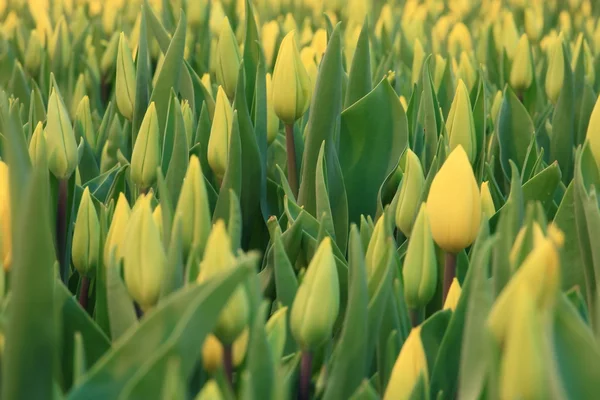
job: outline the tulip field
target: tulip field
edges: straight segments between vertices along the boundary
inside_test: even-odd
[[[600,395],[600,0],[0,0],[0,399],[327,400],[598,400]]]

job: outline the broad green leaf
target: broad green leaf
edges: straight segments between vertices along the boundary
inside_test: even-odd
[[[332,237],[335,241],[336,235],[335,228],[333,224],[332,212],[327,188],[325,164],[326,160],[324,158],[325,143],[323,143],[320,149],[319,156],[317,161],[316,180],[316,214],[319,218],[320,225],[320,229],[327,233],[327,236]]]
[[[281,236],[281,232],[278,226],[275,231],[273,242],[274,242],[274,268],[275,284],[277,295],[277,299],[283,306],[287,306],[290,310],[298,287],[298,282],[292,265],[287,255]]]
[[[366,95],[372,90],[371,69],[371,56],[369,40],[369,28],[368,21],[366,18],[356,45],[349,76],[348,85],[346,92],[344,104],[344,109],[348,108],[354,104]]]
[[[523,195],[525,203],[526,204],[533,201],[540,201],[547,213],[553,200],[553,196],[560,182],[561,176],[561,172],[556,162],[555,162],[535,176],[523,185]]]
[[[171,204],[177,204],[178,199],[189,162],[189,152],[183,116],[179,101],[173,92],[171,92],[172,99],[170,109],[174,114],[174,126],[172,151],[169,157],[168,167],[165,178],[165,182],[171,197]],[[163,152],[163,158],[166,156]]]
[[[247,355],[247,371],[250,376],[250,384],[254,399],[272,399],[274,394],[275,365],[273,365],[273,358],[271,354],[271,349],[265,329],[265,321],[268,315],[268,310],[269,304],[265,301],[263,301],[252,324],[248,346]]]
[[[129,147],[132,149],[137,137],[138,132],[149,103],[149,85],[151,80],[149,62],[146,8],[142,7],[141,11],[140,22],[139,39],[137,49],[136,84],[136,89],[134,107],[131,142]]]
[[[439,310],[422,323],[420,335],[422,344],[424,349],[427,361],[428,371],[429,376],[431,376],[434,369],[438,354],[450,321],[453,315],[452,310]]]

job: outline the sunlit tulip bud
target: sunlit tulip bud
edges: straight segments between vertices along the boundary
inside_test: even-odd
[[[6,271],[10,270],[12,263],[12,221],[10,195],[9,169],[6,163],[0,160],[0,241],[1,247],[0,260],[3,270]],[[0,298],[3,296],[4,290],[0,294]]]
[[[560,289],[560,260],[558,249],[562,246],[564,239],[561,232],[550,224],[548,237],[534,247],[497,298],[488,316],[487,324],[497,341],[502,343],[505,339],[519,301],[518,295],[521,285],[532,294],[535,306],[540,314],[552,309]]]
[[[28,151],[31,160],[33,165],[36,165],[42,157],[47,158],[46,152],[47,152],[46,138],[42,122],[38,122],[38,123],[33,133],[29,144]]]
[[[306,47],[302,49],[300,54],[302,62],[305,68],[310,80],[311,86],[310,92],[313,93],[315,89],[318,75],[318,66],[316,62],[316,53],[312,47]]]
[[[71,58],[71,45],[69,37],[68,26],[63,16],[59,21],[48,44],[48,52],[53,63],[59,67],[68,69]]]
[[[407,149],[401,160],[400,165],[403,171],[403,178],[401,186],[396,210],[395,219],[396,226],[403,232],[406,237],[411,236],[411,232],[418,212],[420,207],[422,194],[425,183],[425,179],[421,163],[417,155],[411,149]]]
[[[404,294],[407,306],[411,309],[419,309],[426,306],[430,302],[434,295],[436,290],[438,277],[437,269],[438,269],[435,251],[435,247],[430,228],[425,204],[423,203],[420,208],[412,233],[409,239],[408,247],[402,271],[404,282]]]
[[[519,39],[519,33],[514,20],[513,14],[510,12],[505,12],[503,16],[502,25],[502,41],[504,49],[509,59],[513,60],[515,56]]]
[[[8,38],[13,38],[15,34],[15,30],[22,24],[16,12],[11,10],[6,16],[2,25],[1,30],[4,35]]]
[[[564,59],[564,53],[562,37],[560,36],[554,43],[550,51],[548,69],[546,74],[545,89],[547,95],[551,103],[556,104],[560,95],[564,79],[564,68],[565,64]]]
[[[494,125],[495,126],[503,100],[503,95],[502,91],[498,90],[493,100],[492,105],[490,112],[490,115],[492,119],[492,121]]]
[[[520,38],[512,65],[510,77],[510,83],[513,88],[518,91],[522,91],[528,89],[531,85],[533,81],[534,68],[529,41],[527,35],[523,34]]]
[[[203,24],[205,20],[209,5],[207,0],[201,0],[197,1],[188,1],[187,4],[186,14],[188,22],[191,27],[199,28],[201,24]]]
[[[545,321],[539,314],[534,296],[526,286],[521,285],[514,294],[513,305],[505,342],[503,348],[499,382],[500,398],[507,399],[542,399],[552,397],[549,391],[550,383],[548,379],[548,364],[551,360],[548,356],[544,328]]]
[[[414,84],[418,82],[421,76],[421,72],[423,64],[425,60],[426,54],[421,43],[419,39],[417,39],[414,44],[414,51],[412,69],[412,83]]]
[[[266,78],[267,105],[267,138],[268,144],[271,144],[276,138],[279,132],[280,121],[275,112],[273,104],[273,93],[271,73],[267,73]]]
[[[239,70],[241,62],[241,55],[235,35],[229,23],[229,20],[226,16],[223,20],[218,38],[216,54],[216,75],[217,83],[223,87],[229,99],[233,99],[236,89]]]
[[[206,248],[203,259],[200,265],[200,272],[198,276],[197,281],[201,283],[221,273],[236,267],[235,257],[232,252],[231,240],[228,234],[223,220],[219,219],[212,228],[206,244]],[[250,312],[247,295],[244,287],[240,286],[233,293],[225,306],[222,310],[220,315],[214,332],[216,337],[223,343],[230,346],[242,333],[247,324]]]
[[[408,105],[407,101],[405,97],[401,95],[399,98],[401,104],[405,112],[408,110]]]
[[[384,400],[410,399],[415,386],[417,385],[420,379],[424,379],[427,386],[429,383],[427,360],[421,339],[421,327],[419,326],[412,329],[402,347],[394,365],[383,399]]]
[[[436,92],[438,91],[441,86],[446,71],[447,65],[447,60],[443,57],[437,54],[435,58],[435,63],[433,77],[434,84]]]
[[[490,219],[496,212],[494,202],[490,192],[489,185],[488,181],[484,181],[481,185],[480,195],[481,199],[481,205],[485,218]]]
[[[530,41],[537,42],[541,37],[543,32],[544,24],[543,10],[537,8],[531,7],[527,7],[524,13],[524,17],[525,31]]]
[[[211,380],[204,384],[204,385],[199,393],[195,399],[196,400],[223,400],[223,396],[218,384],[215,380]]]
[[[73,265],[81,275],[89,277],[93,275],[99,263],[100,255],[100,225],[97,213],[88,187],[86,187],[83,194],[78,210],[73,233],[72,252],[72,257]]]
[[[481,203],[479,191],[468,156],[462,145],[458,145],[450,154],[434,178],[430,190],[427,201],[427,208],[433,237],[437,244],[446,252],[456,253],[472,244],[478,234],[481,218]]]
[[[201,82],[204,86],[211,96],[213,96],[212,82],[211,79],[210,74],[206,73],[202,75]]]
[[[544,233],[541,228],[537,222],[533,222],[533,224],[524,226],[521,228],[516,237],[512,247],[509,255],[509,259],[515,271],[519,266],[515,264],[517,264],[518,258],[524,244],[527,235],[531,235],[531,243],[528,244],[528,246],[534,248],[543,243],[545,239]]]
[[[280,119],[286,124],[291,125],[305,113],[309,106],[311,98],[311,91],[312,85],[308,74],[303,64],[297,47],[295,41],[295,32],[290,32],[283,40],[279,52],[275,66],[272,79],[273,91],[273,104],[275,112]]]
[[[59,179],[68,179],[77,167],[78,161],[78,157],[77,146],[74,135],[68,112],[62,100],[53,88],[48,103],[46,131],[46,138],[48,154],[48,166],[51,172]]]
[[[448,37],[448,51],[451,56],[456,57],[462,52],[465,51],[468,53],[472,51],[473,45],[471,35],[468,28],[461,22],[458,22],[452,29]]]
[[[270,346],[273,359],[275,365],[279,365],[280,361],[283,356],[287,337],[287,327],[288,307],[282,307],[271,315],[266,324],[265,329],[267,336],[267,340]]]
[[[568,38],[572,36],[573,29],[572,25],[571,16],[566,10],[560,11],[558,25],[561,32],[562,33]]]
[[[221,343],[213,334],[209,334],[206,338],[202,347],[202,359],[203,367],[208,373],[213,374],[217,372],[222,366],[223,362],[223,347]]]
[[[327,32],[321,28],[316,31],[312,39],[311,46],[315,52],[315,57],[317,65],[319,65],[327,47]]]
[[[261,40],[266,62],[268,68],[271,68],[275,60],[275,53],[280,31],[278,21],[271,21],[262,26],[261,32]]]
[[[166,266],[166,257],[159,231],[153,219],[149,196],[143,196],[132,212],[125,234],[124,259],[124,276],[126,285],[131,296],[139,305],[142,311],[146,312],[157,303],[160,293]]]
[[[118,52],[119,42],[119,34],[115,32],[108,42],[100,60],[100,71],[102,76],[105,77],[109,76],[115,65]]]
[[[581,56],[581,52],[583,52],[583,63],[584,67],[585,81],[591,86],[593,86],[595,82],[595,74],[594,57],[588,44],[582,33],[578,37],[573,54],[571,66],[574,71]]]
[[[375,25],[375,33],[378,39],[381,39],[384,28],[389,35],[392,29],[394,19],[392,7],[389,3],[385,3],[382,8],[378,19]]]
[[[124,244],[125,235],[129,222],[131,211],[129,204],[124,194],[120,192],[116,205],[106,239],[104,247],[104,253],[103,257],[105,265],[109,265],[109,263],[111,252],[115,252],[116,261],[120,261],[124,255]]]
[[[581,5],[581,12],[583,16],[587,18],[591,17],[592,13],[592,4],[590,0],[583,0],[582,4]]]
[[[116,81],[115,85],[116,101],[119,110],[124,117],[131,121],[133,116],[133,112],[136,92],[136,74],[131,51],[123,33],[120,34],[116,67]]]
[[[220,182],[223,178],[228,165],[229,143],[229,138],[231,133],[233,120],[233,111],[225,92],[219,85],[215,107],[215,111],[208,144],[208,163]]]
[[[477,148],[476,135],[473,115],[468,89],[462,80],[459,80],[454,98],[451,106],[446,124],[446,128],[449,138],[449,142],[450,152],[460,145],[466,153],[470,162],[475,163]]]
[[[334,324],[338,316],[340,299],[338,273],[331,245],[331,240],[328,236],[322,241],[307,268],[306,273],[298,289],[291,309],[290,324],[292,335],[304,351],[313,350],[331,337]]]
[[[367,248],[365,260],[367,275],[369,297],[372,297],[376,291],[380,281],[387,268],[387,261],[389,248],[388,244],[392,234],[386,213],[383,213],[376,224],[372,234]]]
[[[451,285],[443,307],[444,310],[449,309],[453,311],[455,310],[457,306],[460,299],[461,292],[461,288],[459,283],[456,277],[454,277]]]
[[[284,20],[283,25],[283,33],[286,35],[293,31],[297,31],[298,27],[296,22],[292,13],[287,13]]]
[[[24,64],[26,70],[33,76],[37,76],[41,63],[42,56],[43,52],[42,43],[37,30],[32,30],[29,39],[26,50]]]
[[[463,51],[460,56],[460,59],[458,67],[458,72],[457,74],[458,78],[463,80],[468,90],[471,91],[473,88],[477,80],[477,72],[471,61],[471,60],[467,53]]]

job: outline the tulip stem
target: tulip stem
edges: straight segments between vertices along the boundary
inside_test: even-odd
[[[312,360],[313,356],[311,352],[307,351],[303,351],[302,353],[300,373],[299,393],[298,400],[308,400],[310,397],[310,390],[312,367]]]
[[[443,293],[443,299],[442,304],[444,304],[446,300],[448,293],[454,278],[456,275],[456,269],[457,255],[453,253],[446,252],[445,257],[445,268],[444,272]]]
[[[68,195],[68,179],[60,179],[58,189],[57,211],[56,218],[56,229],[57,253],[60,266],[60,274],[63,283],[67,284],[69,269],[69,261],[66,256],[67,236],[67,217]]]
[[[87,311],[88,299],[90,283],[90,279],[86,276],[82,276],[79,297],[79,303],[83,309]]]
[[[297,198],[298,194],[298,179],[296,157],[296,151],[294,137],[294,124],[285,124],[286,138],[287,161],[288,177],[288,181],[292,191],[293,195]]]
[[[409,310],[412,326],[412,327],[416,327],[420,324],[421,318],[421,311],[418,309],[410,309],[410,312]]]
[[[233,388],[233,363],[232,344],[225,344],[223,347],[223,363],[225,374],[231,388]]]

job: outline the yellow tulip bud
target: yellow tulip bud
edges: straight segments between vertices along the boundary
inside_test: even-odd
[[[489,189],[489,185],[488,181],[484,181],[481,185],[480,195],[481,201],[481,205],[485,218],[490,219],[496,212],[494,202]]]
[[[209,334],[206,338],[202,347],[202,361],[204,369],[211,374],[213,374],[219,370],[222,366],[223,362],[223,347],[220,341],[213,335]]]
[[[237,40],[227,17],[225,17],[222,22],[218,40],[216,55],[216,76],[218,84],[223,87],[229,99],[233,99],[236,91],[238,75],[241,62],[241,56]]]
[[[192,27],[198,28],[204,23],[207,13],[209,4],[208,0],[199,0],[195,1],[188,1],[187,4],[186,17],[187,15],[189,25]]]
[[[513,60],[515,56],[519,39],[519,35],[518,30],[515,23],[514,18],[512,13],[507,11],[503,13],[502,28],[502,43],[507,55],[510,60]]]
[[[249,330],[247,326],[233,343],[232,348],[232,363],[235,368],[241,366],[246,356],[249,338]]]
[[[0,246],[1,255],[0,259],[4,271],[10,270],[12,263],[12,221],[10,197],[9,167],[2,161],[0,161]],[[2,297],[3,292],[1,292],[0,297]]]
[[[434,242],[431,233],[425,204],[423,203],[420,208],[411,237],[410,238],[402,272],[404,280],[404,294],[407,306],[411,309],[419,309],[426,306],[430,302],[434,295],[436,290],[438,277],[437,270],[438,268],[436,258]]]
[[[228,165],[229,143],[229,138],[231,134],[233,119],[233,111],[225,92],[219,85],[215,107],[215,111],[208,144],[208,163],[220,182],[223,178]]]
[[[48,106],[46,130],[46,134],[48,154],[48,166],[51,172],[59,179],[68,179],[77,167],[78,159],[77,145],[68,113],[62,100],[53,88],[48,102]]]
[[[300,45],[307,45],[312,41],[314,33],[312,29],[312,22],[310,18],[306,17],[303,24],[302,30],[300,36]]]
[[[544,23],[543,10],[538,8],[530,7],[525,8],[524,18],[525,30],[529,40],[533,42],[537,42],[541,37],[543,31]]]
[[[306,70],[310,80],[311,85],[310,88],[310,92],[313,93],[315,89],[318,75],[318,66],[316,62],[316,54],[315,50],[311,47],[306,47],[301,50],[300,55],[303,64]]]
[[[198,282],[203,282],[219,274],[232,268],[236,267],[235,258],[232,252],[231,240],[228,234],[223,220],[218,220],[213,227],[208,238],[203,259],[200,265],[200,272],[198,276]],[[244,287],[240,286],[235,290],[222,310],[220,315],[214,332],[216,337],[222,342],[226,344],[233,344],[243,331],[247,324],[249,316],[249,308],[247,295]]]
[[[594,57],[588,44],[583,35],[584,34],[580,34],[577,40],[574,51],[571,66],[574,71],[576,67],[581,54],[583,51],[583,62],[584,68],[585,80],[588,85],[593,86],[595,82],[595,74]]]
[[[274,109],[278,117],[286,124],[291,125],[305,113],[308,108],[311,97],[311,83],[307,72],[303,64],[297,47],[295,41],[295,32],[292,31],[283,39],[274,69],[272,81],[273,89],[273,101]]]
[[[195,123],[193,110],[192,110],[188,101],[183,99],[181,107],[186,135],[188,142],[188,147],[192,148],[193,144],[192,142],[194,139],[195,132],[194,125]]]
[[[59,21],[48,44],[48,52],[53,63],[61,68],[68,69],[71,59],[71,46],[69,36],[68,27],[63,15]]]
[[[271,21],[262,26],[261,32],[261,40],[266,62],[268,68],[271,68],[275,60],[275,53],[280,31],[278,21]]]
[[[202,75],[201,82],[204,86],[211,96],[212,99],[213,94],[212,83],[211,79],[210,74],[206,73]]]
[[[422,67],[426,57],[425,51],[419,39],[417,39],[414,44],[414,51],[412,69],[412,83],[414,84],[418,82],[420,78],[421,74]]]
[[[117,18],[122,11],[119,7],[115,7],[115,5],[108,5],[103,8],[102,18],[101,19],[103,31],[107,35],[111,34],[115,29],[116,22]]]
[[[195,400],[223,400],[223,396],[216,381],[210,380],[205,384]]]
[[[433,179],[427,202],[427,208],[433,237],[437,244],[446,252],[456,253],[472,244],[478,234],[481,218],[481,204],[478,186],[474,176],[472,168],[467,155],[462,146],[458,145],[451,153]]]
[[[571,16],[568,11],[564,10],[560,12],[558,24],[561,32],[568,38],[570,38],[572,35],[573,30]]]
[[[388,244],[391,237],[391,232],[389,231],[386,213],[384,213],[379,219],[376,224],[370,239],[367,249],[365,259],[366,268],[368,283],[368,287],[369,297],[371,298],[376,291],[381,279],[387,268]]]
[[[420,161],[416,154],[411,149],[407,149],[402,158],[401,165],[404,173],[399,196],[395,217],[396,226],[403,232],[406,237],[411,236],[412,227],[420,207],[421,198],[425,183],[425,179]]]
[[[153,101],[149,106],[142,121],[134,146],[131,161],[131,177],[134,183],[143,189],[148,189],[155,183],[157,175],[157,169],[160,164],[160,133],[156,108]]]
[[[273,93],[271,73],[267,73],[266,78],[267,105],[267,138],[268,144],[271,144],[276,138],[279,132],[280,121],[275,112],[273,105]]]
[[[82,276],[93,276],[95,269],[98,265],[100,256],[100,225],[97,213],[92,200],[90,192],[88,187],[86,187],[83,194],[78,210],[73,234],[72,251],[72,257],[73,265]]]
[[[220,31],[222,27],[223,21],[226,16],[224,11],[223,6],[220,0],[215,0],[211,2],[210,14],[209,25],[211,36],[218,36]]]
[[[116,80],[115,84],[116,102],[120,112],[126,118],[131,121],[133,117],[133,113],[136,91],[136,73],[130,48],[123,33],[120,34],[116,67]]]
[[[33,76],[37,76],[41,64],[42,54],[43,54],[42,41],[37,30],[32,30],[29,39],[26,50],[25,56],[24,65],[27,71]]]
[[[541,228],[537,222],[533,222],[531,226],[528,225],[521,228],[516,237],[510,252],[509,259],[514,271],[519,267],[516,263],[524,241],[526,235],[529,229],[533,230],[532,231],[532,237],[533,243],[531,244],[534,248],[541,244],[545,239],[544,234]]]
[[[452,29],[448,37],[448,51],[451,56],[455,57],[461,53],[462,51],[471,52],[473,48],[472,38],[469,30],[462,22],[458,22]]]
[[[287,324],[288,307],[282,307],[271,315],[271,316],[267,322],[265,328],[267,336],[267,340],[271,349],[271,353],[273,357],[274,365],[279,365],[281,359],[284,353],[287,336]]]
[[[477,155],[477,146],[474,119],[469,96],[469,92],[464,82],[459,80],[454,98],[451,106],[446,124],[446,128],[449,138],[449,145],[451,152],[459,146],[462,146],[468,157],[470,163],[474,163]]]
[[[564,53],[562,37],[560,36],[554,43],[550,51],[548,69],[546,74],[545,87],[546,93],[550,101],[555,105],[558,100],[562,89],[564,78]]]
[[[497,119],[503,100],[503,95],[502,91],[498,90],[494,98],[490,112],[490,113],[494,127],[495,127]]]
[[[71,100],[70,115],[74,118],[77,111],[77,109],[83,98],[86,97],[86,85],[85,78],[84,74],[80,74],[76,82],[74,90],[72,94]]]
[[[401,95],[399,98],[401,104],[405,112],[408,110],[408,105],[407,101],[405,97]]]
[[[298,27],[296,22],[292,13],[287,13],[284,20],[283,25],[283,31],[286,35],[293,31],[297,31]]]
[[[464,81],[468,90],[471,91],[473,88],[477,80],[477,73],[472,63],[470,58],[467,53],[463,51],[460,56],[460,60],[459,62],[457,76]]]
[[[460,297],[461,293],[461,288],[459,283],[456,277],[453,280],[451,285],[443,307],[444,310],[449,309],[453,311],[456,310]]]
[[[322,28],[317,30],[314,34],[312,39],[311,46],[315,52],[315,57],[317,65],[319,65],[327,47],[327,32]]]
[[[164,238],[163,220],[162,209],[161,205],[159,204],[154,210],[152,214],[153,219],[156,226],[157,226],[161,239]]]
[[[427,384],[429,379],[428,372],[427,360],[421,339],[421,327],[419,326],[412,329],[408,337],[402,346],[391,373],[391,374],[383,399],[384,400],[410,399],[412,391],[422,376]]]
[[[531,85],[533,81],[534,68],[529,41],[527,35],[523,34],[520,39],[515,53],[515,57],[513,61],[510,77],[510,85],[516,90],[520,91],[528,89]]]
[[[92,115],[88,96],[84,96],[77,106],[75,113],[75,122],[74,126],[76,139],[79,141],[83,136],[92,149],[96,147],[97,140],[96,139],[96,134],[92,119]]]
[[[291,311],[290,324],[292,334],[303,350],[311,350],[317,347],[331,337],[334,324],[338,316],[339,310],[339,285],[337,269],[331,246],[331,240],[328,236],[322,241],[309,264],[308,268],[295,296]]]
[[[129,222],[131,211],[128,201],[123,193],[119,193],[119,195],[105,242],[104,251],[104,261],[105,265],[109,265],[110,256],[112,251],[114,251],[116,261],[118,262],[124,257],[124,243],[125,235]]]
[[[438,91],[441,86],[446,71],[447,65],[447,60],[440,55],[436,55],[435,62],[435,66],[433,78],[436,92]]]
[[[38,164],[42,157],[47,158],[46,154],[47,150],[46,145],[46,138],[42,123],[39,121],[33,133],[29,144],[28,151],[33,166],[34,165]]]

